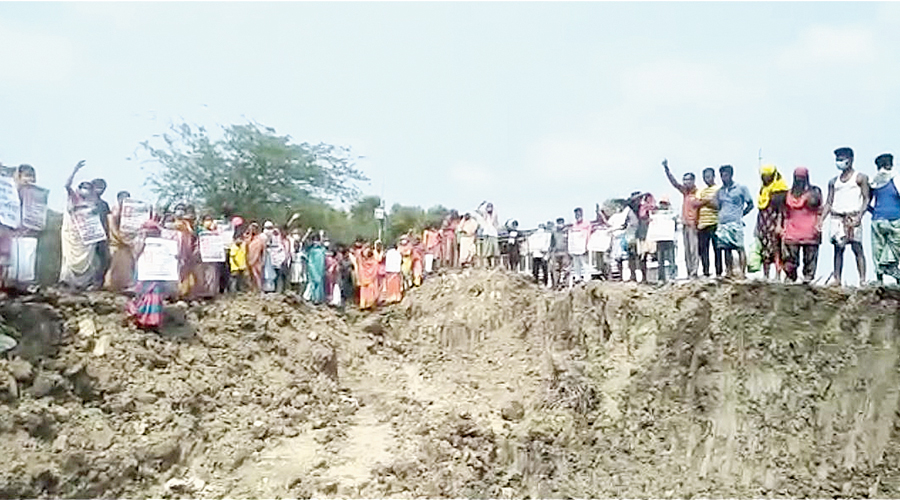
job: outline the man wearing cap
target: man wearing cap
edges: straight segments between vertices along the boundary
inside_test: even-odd
[[[678,183],[670,171],[666,158],[662,163],[668,179],[672,186],[683,195],[682,216],[684,248],[684,256],[688,277],[692,279],[697,278],[699,254],[698,223],[698,211],[699,207],[698,192],[695,182],[695,175],[690,172],[684,173],[682,183]]]
[[[830,239],[834,247],[834,270],[829,284],[840,286],[842,282],[843,259],[845,247],[849,244],[855,255],[860,283],[864,282],[866,274],[866,264],[863,251],[861,219],[869,204],[870,198],[870,188],[867,176],[853,169],[854,154],[851,148],[844,147],[835,149],[836,165],[841,174],[829,181],[828,194],[821,220],[830,219]]]
[[[894,181],[893,158],[892,154],[882,154],[875,159],[877,174],[870,180],[871,196],[871,205],[868,209],[872,215],[872,242],[873,256],[876,266],[876,275],[878,283],[882,283],[885,273],[900,283],[900,269],[897,264],[900,259],[900,195]]]
[[[784,227],[782,233],[784,248],[783,260],[786,277],[789,282],[797,281],[802,252],[803,274],[803,283],[810,283],[815,277],[819,247],[821,240],[821,233],[819,227],[819,214],[822,204],[822,194],[819,188],[810,184],[808,168],[798,166],[793,173],[793,183],[785,198],[784,215]]]

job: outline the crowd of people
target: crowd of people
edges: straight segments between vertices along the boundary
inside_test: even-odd
[[[691,279],[728,276],[739,278],[758,267],[766,278],[811,281],[815,278],[824,224],[835,255],[831,284],[841,284],[845,247],[852,248],[861,281],[867,275],[861,226],[864,213],[871,213],[871,235],[878,283],[887,275],[900,282],[900,195],[894,183],[893,156],[884,153],[875,160],[876,174],[871,178],[853,168],[854,153],[849,147],[834,151],[839,174],[829,181],[826,194],[811,182],[808,168],[795,168],[791,186],[774,165],[764,165],[759,170],[760,187],[755,200],[747,186],[736,183],[731,165],[703,169],[701,187],[691,171],[676,179],[665,160],[661,164],[672,187],[684,197],[678,214],[667,197],[640,192],[596,206],[594,220],[585,220],[583,208],[576,208],[571,224],[561,217],[531,230],[521,230],[514,219],[501,224],[492,204],[486,201],[470,212],[450,211],[441,222],[414,229],[391,242],[358,238],[350,245],[330,241],[326,230],[296,227],[297,215],[284,224],[247,220],[234,213],[200,215],[186,202],[162,210],[134,201],[126,190],[117,193],[114,208],[103,199],[107,186],[103,179],[73,183],[84,162],[79,162],[66,182],[67,206],[62,218],[60,283],[75,290],[107,290],[134,295],[128,309],[140,327],[159,327],[165,297],[193,300],[240,292],[275,293],[293,291],[312,303],[366,310],[400,301],[405,293],[441,268],[506,267],[512,271],[532,273],[536,282],[558,289],[591,279],[624,280],[627,265],[629,280],[664,282],[677,278],[676,239],[680,227],[686,276]],[[0,259],[5,287],[27,285],[34,273],[23,272],[21,241],[37,238],[39,231],[23,222],[37,211],[26,206],[33,197],[24,192],[37,181],[32,166],[5,171],[2,186],[17,186],[21,213],[19,228],[3,226],[5,208],[0,207]],[[754,241],[745,246],[744,218],[757,208]]]

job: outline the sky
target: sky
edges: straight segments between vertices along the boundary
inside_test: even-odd
[[[51,189],[51,207],[64,206],[63,184],[77,160],[86,159],[84,178],[105,177],[112,192],[129,189],[133,196],[153,199],[143,183],[153,167],[138,145],[182,121],[216,130],[221,125],[256,121],[302,142],[322,142],[351,147],[369,181],[359,187],[392,203],[473,210],[483,199],[493,201],[501,220],[515,218],[526,228],[560,216],[570,219],[576,205],[592,216],[594,204],[641,189],[681,201],[665,179],[660,162],[666,157],[676,175],[722,164],[734,164],[736,181],[759,191],[758,163],[774,163],[788,176],[797,165],[809,166],[813,183],[824,187],[835,173],[833,149],[853,146],[859,170],[872,174],[876,155],[893,151],[900,138],[900,3],[747,3],[479,2],[173,3],[0,3],[0,162],[6,165],[33,164],[40,184]],[[830,254],[823,251],[818,269],[830,271]]]

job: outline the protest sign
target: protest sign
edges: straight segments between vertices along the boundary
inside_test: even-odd
[[[201,259],[203,263],[216,262],[225,262],[225,253],[220,234],[213,232],[204,232],[199,234],[199,244]]]
[[[587,250],[587,238],[588,232],[583,230],[570,230],[568,234],[568,252],[572,255],[584,255]]]
[[[178,231],[171,229],[161,229],[160,233],[160,237],[164,239],[176,241],[178,240]]]
[[[15,181],[12,177],[4,176],[0,176],[0,224],[15,229],[19,228],[21,221],[21,209],[20,200],[17,187]]]
[[[137,261],[138,281],[178,281],[179,277],[177,256],[178,248],[178,242],[162,238],[146,238],[143,250]]]
[[[138,233],[141,227],[151,216],[151,206],[144,202],[137,200],[129,199],[123,200],[119,226],[119,230],[124,234],[133,235]]]
[[[664,212],[657,212],[651,216],[646,241],[652,242],[667,241],[674,241],[676,233],[676,222],[673,214]]]
[[[6,278],[13,282],[24,283],[28,283],[35,280],[35,268],[37,248],[37,238],[31,237],[12,238],[11,252],[9,258],[9,265],[6,269]]]
[[[44,229],[46,224],[46,220],[49,190],[33,185],[23,185],[20,191],[21,201],[21,225],[26,228],[39,231]]]
[[[98,215],[93,208],[84,208],[73,211],[72,219],[79,237],[84,245],[89,245],[106,240],[106,233]]]
[[[222,220],[216,220],[215,223],[222,240],[223,246],[226,248],[230,247],[234,237],[235,229],[233,225],[230,221]]]
[[[612,243],[612,238],[609,229],[595,229],[592,233],[588,243],[588,250],[591,252],[605,252],[609,251]]]

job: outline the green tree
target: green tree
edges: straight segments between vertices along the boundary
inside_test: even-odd
[[[450,211],[444,207],[439,205],[431,208],[426,211],[417,206],[405,206],[398,204],[394,204],[391,209],[387,225],[385,242],[389,245],[394,243],[404,234],[410,232],[419,236],[426,226],[440,223]]]
[[[353,201],[360,194],[355,182],[368,180],[356,168],[348,149],[325,144],[294,143],[289,136],[277,134],[274,129],[252,123],[223,127],[223,138],[212,140],[203,126],[194,128],[185,123],[172,126],[170,132],[160,136],[163,144],[156,146],[147,141],[141,143],[144,149],[161,168],[151,173],[148,183],[162,204],[185,201],[220,214],[230,207],[248,219],[272,219],[282,224],[294,213],[301,213],[310,225],[332,223],[346,214],[329,206],[330,201]]]

